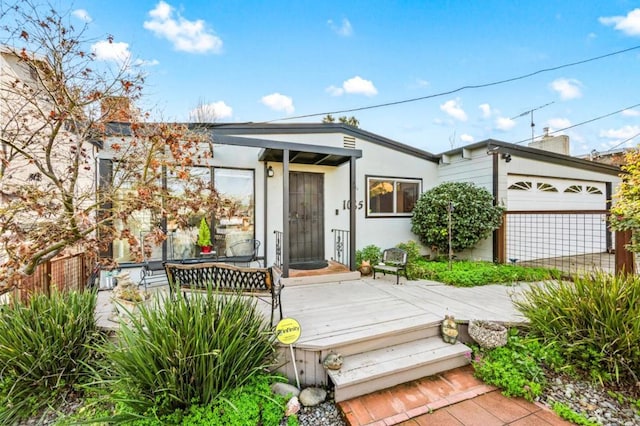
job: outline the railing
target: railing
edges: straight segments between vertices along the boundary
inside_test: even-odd
[[[348,230],[332,229],[331,231],[334,235],[334,251],[332,259],[333,260],[344,265],[350,265],[350,250],[349,243],[350,239]]]
[[[609,272],[615,271],[614,238],[608,224],[608,211],[523,211],[506,212],[504,216],[505,242],[505,261],[519,265],[548,267],[558,269],[569,274],[583,273],[598,270]]]
[[[282,261],[282,252],[283,236],[283,232],[279,231],[275,230],[277,231],[274,231],[275,237],[275,260],[274,265],[279,268],[283,268]]]

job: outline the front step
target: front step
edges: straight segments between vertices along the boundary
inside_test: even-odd
[[[417,340],[345,357],[341,370],[329,370],[328,374],[335,387],[335,401],[339,402],[427,376],[432,375],[468,364],[469,360],[466,355],[472,350],[460,342],[453,345],[443,342],[440,337],[432,337],[427,339]]]

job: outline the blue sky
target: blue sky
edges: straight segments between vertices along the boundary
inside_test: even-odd
[[[73,18],[88,23],[88,35],[95,38],[94,50],[102,60],[128,59],[143,64],[147,77],[145,105],[165,120],[188,121],[190,112],[203,102],[216,112],[218,122],[259,122],[290,118],[300,115],[338,111],[434,95],[468,85],[489,83],[640,46],[640,1],[546,1],[322,1],[120,1],[77,0],[72,4]],[[640,103],[640,48],[592,62],[543,73],[517,81],[386,107],[333,115],[356,115],[363,129],[435,153],[490,138],[526,144],[531,137],[531,113],[532,108],[535,135],[541,135],[545,126],[555,131],[620,110],[626,111],[562,132],[570,136],[572,155],[637,145],[640,141],[640,107],[625,109]],[[320,122],[321,116],[285,121]],[[114,36],[114,44],[98,43],[109,34]]]

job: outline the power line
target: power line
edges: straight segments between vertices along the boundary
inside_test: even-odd
[[[638,133],[633,136],[624,140],[621,142],[610,148],[609,151],[611,151],[628,142],[639,136],[640,136],[640,133]]]
[[[632,109],[640,106],[640,103],[624,108],[620,109],[616,111],[599,116],[579,123],[563,128],[553,131],[552,131],[547,134],[554,134],[586,124],[608,117],[622,112],[626,110]],[[513,143],[516,144],[520,144],[531,140],[527,138]]]
[[[490,87],[516,81],[531,77],[540,74],[587,63],[636,50],[640,48],[640,44],[632,47],[583,60],[543,69],[519,76],[492,82],[474,85],[467,85],[451,90],[420,97],[360,107],[342,110],[301,115],[276,119],[262,122],[264,124],[280,121],[287,121],[297,119],[324,116],[328,114],[339,114],[355,112],[359,111],[415,102],[452,94],[468,89],[476,89]]]

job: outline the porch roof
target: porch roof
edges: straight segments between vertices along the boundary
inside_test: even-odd
[[[285,150],[289,150],[289,163],[305,164],[325,166],[338,166],[349,161],[352,158],[362,158],[362,151],[358,149],[354,149],[286,142],[278,141],[267,139],[242,137],[222,135],[216,135],[214,139],[216,143],[245,146],[258,147],[262,148],[259,155],[259,161],[282,162]]]

